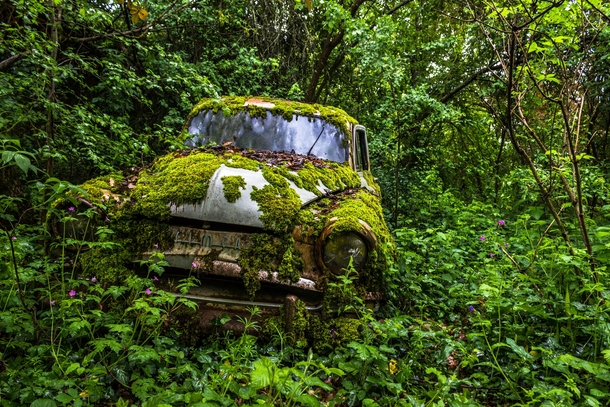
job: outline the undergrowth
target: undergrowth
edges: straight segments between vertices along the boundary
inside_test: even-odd
[[[87,250],[112,248],[115,244],[109,223],[93,221],[100,214],[92,210],[76,214],[73,206],[53,207],[52,202],[78,195],[78,187],[53,179],[39,186],[42,198],[35,209],[54,212],[65,238],[45,249],[49,232],[39,225],[21,223],[14,198],[2,196],[2,231],[0,241],[0,404],[4,406],[164,405],[179,406],[224,406],[247,405],[280,406],[516,406],[603,405],[610,403],[610,334],[606,264],[598,263],[593,276],[583,249],[567,256],[561,237],[541,208],[531,204],[518,213],[477,202],[464,203],[449,192],[436,190],[420,196],[419,209],[408,226],[394,231],[399,257],[385,276],[386,304],[377,312],[367,307],[353,287],[353,270],[326,288],[342,300],[328,313],[336,319],[319,324],[312,315],[307,324],[318,327],[294,340],[279,328],[263,341],[250,334],[262,328],[257,321],[258,309],[241,321],[246,326],[245,335],[215,334],[186,346],[175,318],[181,309],[196,309],[196,303],[156,288],[155,283],[165,264],[160,253],[138,265],[144,271],[117,284],[77,272],[78,258]],[[605,211],[596,223],[590,220],[599,260],[610,253],[609,233]],[[188,277],[178,286],[183,294],[198,281]],[[96,242],[74,238],[92,234]]]

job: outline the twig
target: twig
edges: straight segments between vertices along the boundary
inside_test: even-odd
[[[517,268],[522,274],[526,274],[527,275],[526,271],[522,269],[516,261],[502,246],[503,245],[498,245],[498,247],[503,253]],[[533,284],[535,288],[542,297],[546,297],[544,295],[536,283],[531,283]],[[554,221],[550,223],[552,224]]]
[[[0,70],[1,70],[8,67],[14,63],[21,59],[26,55],[29,54],[29,50],[28,52],[20,53],[21,54],[16,54],[0,62]]]
[[[82,42],[87,42],[107,38],[118,36],[126,36],[146,32],[147,30],[155,25],[160,23],[173,7],[177,4],[179,0],[175,0],[158,18],[151,22],[139,28],[134,29],[121,32],[116,32],[95,36],[80,38],[77,39],[77,41]],[[174,12],[177,12],[191,4],[191,2],[188,2],[177,8]]]

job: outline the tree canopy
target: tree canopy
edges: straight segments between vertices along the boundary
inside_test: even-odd
[[[60,267],[45,250],[44,222],[53,202],[90,178],[145,165],[161,154],[183,148],[180,135],[189,110],[202,98],[241,95],[264,96],[340,107],[367,127],[373,171],[382,189],[385,215],[396,240],[399,255],[388,274],[386,324],[369,321],[371,337],[338,350],[333,367],[348,375],[342,382],[326,370],[332,360],[299,353],[248,354],[251,339],[228,341],[242,352],[214,359],[211,351],[220,341],[180,358],[178,346],[156,343],[155,357],[196,360],[213,367],[216,394],[250,401],[265,392],[267,404],[310,405],[341,397],[343,405],[435,405],[562,405],[600,405],[609,403],[610,341],[608,322],[610,239],[610,3],[600,0],[138,0],[3,0],[0,4],[0,258],[2,312],[0,318],[0,402],[34,404],[51,384],[39,382],[27,392],[20,387],[15,361],[29,359],[29,384],[43,358],[50,377],[73,380],[63,387],[76,390],[78,379],[86,382],[75,395],[53,401],[77,404],[86,388],[112,403],[120,399],[122,390],[143,402],[179,380],[157,366],[138,371],[136,352],[121,353],[129,346],[149,346],[151,341],[129,342],[128,325],[100,325],[122,343],[84,341],[84,328],[73,325],[65,335],[81,359],[72,361],[61,343],[55,322],[49,328],[38,320],[55,315],[37,307],[45,276]],[[309,361],[318,381],[292,393],[263,374],[274,366],[286,377],[306,379],[302,369],[283,365],[301,357]],[[81,357],[85,350],[94,356],[103,351],[120,356],[94,371]],[[103,375],[115,393],[103,395],[93,380]],[[239,377],[244,389],[221,385],[223,374]],[[75,314],[65,314],[66,324],[87,320]],[[365,371],[374,379],[358,382],[357,369]],[[202,391],[193,380],[192,388],[180,387],[182,393]],[[41,356],[27,354],[32,343]],[[142,293],[141,281],[129,285]]]

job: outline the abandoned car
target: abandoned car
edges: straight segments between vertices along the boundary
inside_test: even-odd
[[[258,306],[266,316],[275,317],[282,329],[301,337],[311,329],[309,315],[316,315],[318,325],[331,318],[338,308],[349,304],[346,292],[355,293],[362,301],[379,299],[384,275],[393,254],[392,241],[382,214],[379,188],[370,172],[366,130],[341,109],[265,98],[227,97],[220,99],[204,99],[191,111],[182,135],[187,148],[161,157],[148,166],[132,170],[129,174],[114,174],[94,179],[81,186],[88,194],[79,198],[82,206],[94,208],[112,229],[122,245],[120,249],[91,249],[80,256],[83,273],[101,279],[120,279],[139,260],[162,256],[168,265],[156,284],[167,290],[174,289],[177,280],[191,274],[201,282],[185,295],[199,304],[198,323],[203,329],[217,327],[220,316],[243,315],[246,306]],[[239,329],[239,322],[234,318],[225,324],[225,329]]]

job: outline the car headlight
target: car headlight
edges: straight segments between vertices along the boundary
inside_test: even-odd
[[[346,230],[338,232],[333,232],[333,225],[339,220],[336,217],[329,220],[318,239],[316,246],[316,257],[318,264],[321,268],[330,270],[334,275],[340,275],[344,273],[346,268],[349,267],[351,260],[353,268],[360,272],[366,263],[369,252],[375,248],[376,244],[376,239],[369,225],[359,219],[360,226],[360,230]]]
[[[322,251],[322,260],[326,267],[333,273],[337,275],[342,274],[349,265],[351,258],[353,267],[358,271],[362,270],[366,261],[368,253],[368,249],[367,244],[362,236],[356,233],[350,232],[344,232],[339,234],[329,237],[324,244]]]

